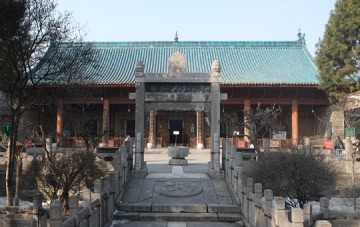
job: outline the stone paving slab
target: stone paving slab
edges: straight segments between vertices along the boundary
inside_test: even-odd
[[[125,221],[120,222],[117,224],[112,225],[112,227],[164,227],[241,227],[245,226],[240,223],[236,223],[216,222],[200,222],[202,223],[196,222],[176,222],[158,221],[154,222],[142,221],[134,221],[130,222],[125,220]]]
[[[240,207],[236,205],[232,204],[220,204],[214,203],[216,204],[207,204],[208,212],[211,213],[211,212],[218,213],[222,212],[223,213],[240,213]]]
[[[176,203],[178,204],[153,204],[151,209],[153,213],[154,212],[163,212],[172,213],[170,212],[177,213],[183,212],[192,213],[205,213],[207,212],[207,208],[206,204],[182,204]]]
[[[181,222],[192,221],[203,222],[205,221],[210,222],[214,222],[218,221],[218,215],[214,213],[140,213],[140,221],[157,221],[161,220],[166,221],[174,221]]]

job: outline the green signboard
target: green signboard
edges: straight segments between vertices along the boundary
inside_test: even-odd
[[[351,136],[354,137],[356,136],[356,128],[355,127],[351,127]],[[349,128],[345,128],[345,138],[349,136]]]
[[[7,135],[8,137],[9,135],[11,126],[9,125],[6,125],[2,126],[2,133]]]

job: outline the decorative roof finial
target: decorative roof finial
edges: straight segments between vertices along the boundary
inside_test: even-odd
[[[303,34],[301,33],[301,29],[299,28],[297,36],[298,36],[298,42],[301,44],[306,44],[305,37],[305,33]]]
[[[301,29],[299,27],[297,35],[299,39],[301,39],[302,33],[301,34]]]
[[[178,38],[179,40],[178,35],[176,30],[174,41],[177,42],[178,42]]]

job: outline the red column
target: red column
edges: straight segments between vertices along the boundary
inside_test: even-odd
[[[103,102],[103,112],[102,133],[102,142],[106,144],[108,139],[109,134],[108,129],[109,131],[109,101],[108,99],[104,99]]]
[[[298,111],[298,104],[297,100],[293,100],[292,103],[292,143],[293,145],[297,145],[298,143]]]
[[[197,148],[199,149],[203,149],[204,147],[204,137],[203,139],[204,133],[204,127],[203,112],[201,111],[197,111],[196,114],[196,126],[197,144]]]
[[[244,100],[244,110],[249,110],[251,108],[251,104],[250,100]],[[244,127],[244,135],[250,136],[250,132],[248,128]],[[249,137],[244,137],[244,138],[247,142],[248,144],[250,141]],[[246,119],[245,115],[244,118],[244,124],[246,120]]]
[[[58,142],[62,140],[63,134],[63,104],[62,100],[58,100],[57,105],[57,114],[56,127],[56,131],[58,138],[56,139],[60,140],[56,142]]]

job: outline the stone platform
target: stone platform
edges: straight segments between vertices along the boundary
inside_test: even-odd
[[[189,154],[189,164],[185,166],[171,166],[167,164],[168,158],[164,153],[154,154],[149,157],[150,154],[144,156],[149,168],[149,174],[144,178],[133,178],[127,188],[122,199],[118,202],[117,211],[114,215],[114,220],[122,221],[126,220],[135,223],[154,221],[169,222],[184,222],[186,223],[193,222],[198,224],[206,222],[220,224],[220,222],[229,223],[233,223],[229,226],[242,226],[236,222],[241,220],[239,209],[234,200],[223,179],[218,177],[212,178],[207,174],[207,163],[210,158],[209,154],[194,151]],[[205,226],[217,226],[208,224]],[[223,224],[222,226],[228,226]]]

